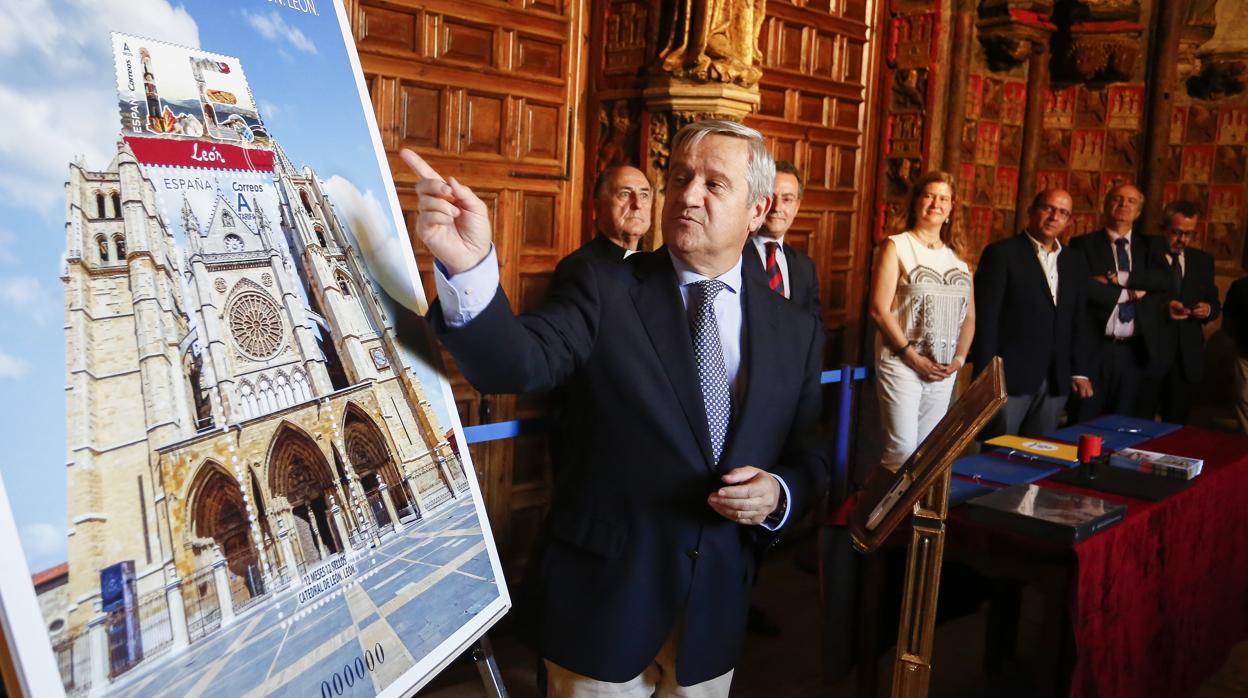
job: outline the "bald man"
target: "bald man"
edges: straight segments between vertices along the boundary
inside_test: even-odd
[[[1059,238],[1069,224],[1072,213],[1072,196],[1062,189],[1050,189],[1037,194],[1028,210],[1028,226],[1021,234],[987,245],[975,273],[976,328],[972,356],[977,373],[996,355],[1004,359],[1008,400],[1003,412],[1005,433],[1040,437],[1057,427],[1063,405],[1072,390],[1081,397],[1092,396],[1085,314],[1085,284],[1089,274],[1082,255],[1064,248]]]
[[[650,229],[652,208],[652,188],[648,179],[640,169],[626,165],[606,167],[597,177],[594,186],[594,224],[598,235],[561,261],[558,268],[566,269],[572,261],[586,257],[618,261],[637,251],[641,240]]]
[[[1104,413],[1150,418],[1147,402],[1142,395],[1143,382],[1150,365],[1161,356],[1161,325],[1172,290],[1170,274],[1163,256],[1166,246],[1163,242],[1134,229],[1144,205],[1143,193],[1134,184],[1120,184],[1108,192],[1104,204],[1104,226],[1101,230],[1073,238],[1068,247],[1082,254],[1090,272],[1086,288],[1086,329],[1097,338],[1096,365],[1092,371],[1093,396],[1079,401],[1075,411],[1077,421],[1085,421]]]

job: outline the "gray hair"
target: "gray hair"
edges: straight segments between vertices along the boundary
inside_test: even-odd
[[[692,122],[678,131],[672,140],[671,153],[680,149],[694,146],[708,135],[720,135],[743,139],[749,144],[749,157],[745,173],[748,186],[749,199],[751,204],[764,197],[773,195],[776,172],[775,161],[766,146],[763,136],[759,131],[734,121],[713,119]]]

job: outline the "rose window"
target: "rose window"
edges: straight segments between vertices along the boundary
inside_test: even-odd
[[[283,333],[283,328],[278,306],[269,298],[259,293],[252,292],[243,294],[232,305],[229,315],[229,321],[234,340],[240,349],[251,358],[266,359],[275,355],[281,344]]]
[[[242,240],[239,236],[231,234],[224,237],[224,247],[227,252],[242,252],[244,248],[244,244]]]

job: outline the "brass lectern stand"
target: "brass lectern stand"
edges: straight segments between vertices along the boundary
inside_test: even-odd
[[[942,562],[951,468],[953,462],[1006,401],[1002,361],[994,358],[912,455],[895,474],[878,468],[868,476],[862,497],[850,515],[849,526],[854,546],[862,553],[873,552],[909,517],[911,532],[891,694],[895,698],[924,698],[928,693],[941,566]]]

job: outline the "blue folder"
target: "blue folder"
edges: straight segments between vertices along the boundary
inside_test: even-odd
[[[1119,415],[1104,415],[1083,424],[1087,426],[1106,431],[1142,435],[1147,438],[1163,436],[1179,429],[1182,425],[1136,418]]]
[[[1047,438],[1078,444],[1080,435],[1087,434],[1098,436],[1102,438],[1102,451],[1114,451],[1124,448],[1128,448],[1153,437],[1139,433],[1106,430],[1097,428],[1085,424],[1066,427],[1047,434]]]
[[[951,481],[949,493],[949,506],[955,506],[968,500],[993,491],[997,488],[992,487],[967,480],[960,479],[955,477]]]
[[[1005,485],[1013,485],[1034,482],[1054,474],[1063,468],[1058,465],[1035,461],[1019,462],[988,454],[980,454],[963,457],[953,463],[953,473],[977,481],[988,481]]]

